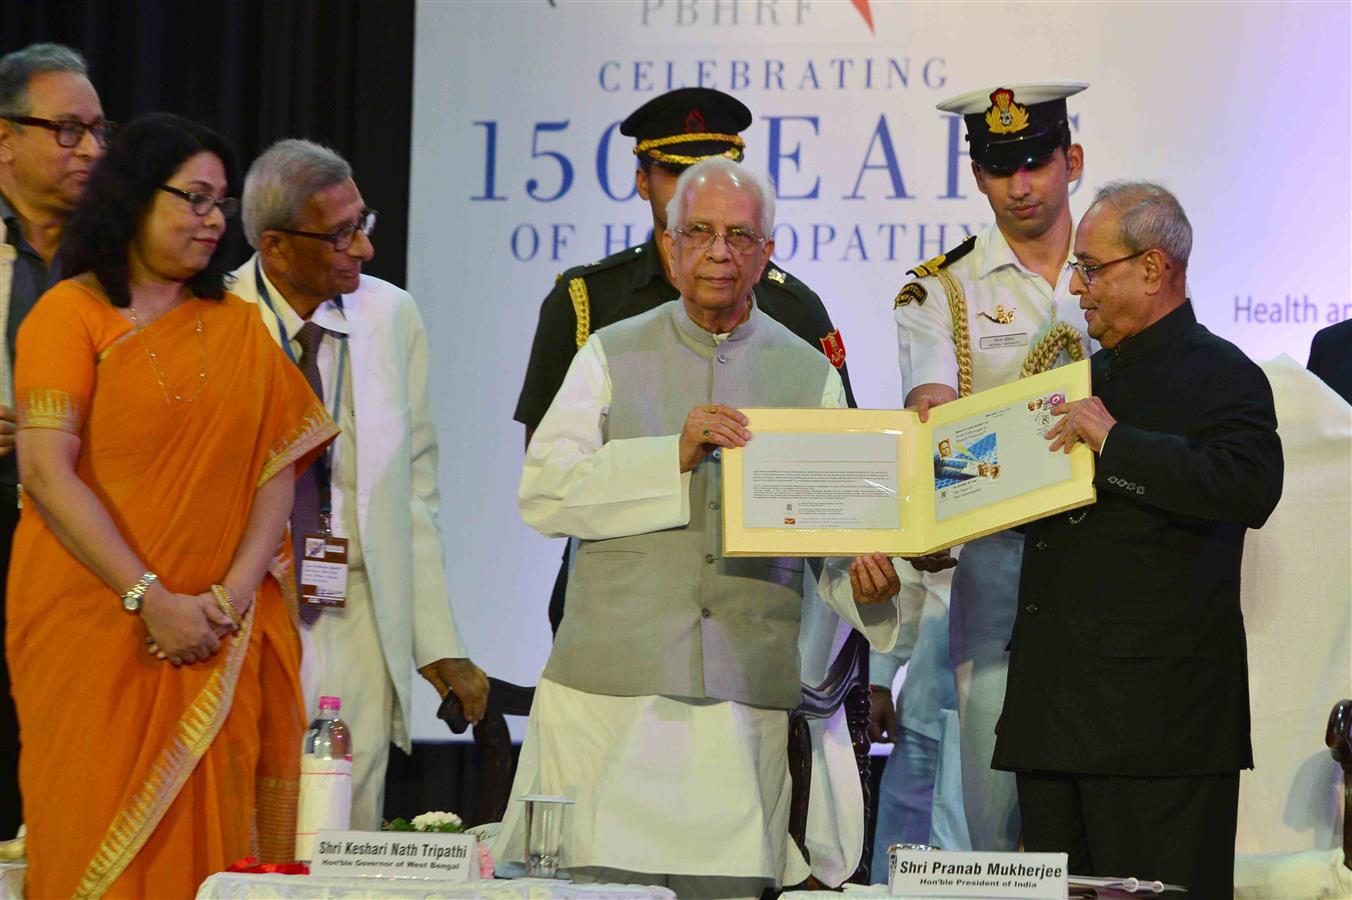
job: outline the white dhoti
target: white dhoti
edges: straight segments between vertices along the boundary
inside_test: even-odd
[[[646,873],[760,878],[775,884],[793,884],[805,880],[810,870],[788,833],[791,786],[787,762],[788,713],[735,703],[688,701],[658,696],[618,697],[585,693],[544,679],[538,685],[508,809],[493,852],[496,859],[524,861],[524,806],[517,798],[529,794],[563,795],[575,801],[565,812],[565,833],[561,867],[599,867]],[[838,819],[827,802],[816,802],[818,843],[825,850],[836,834],[833,823]],[[841,774],[818,753],[822,770],[813,774],[824,795]],[[840,742],[819,725],[815,738]],[[855,836],[855,863],[862,834]]]

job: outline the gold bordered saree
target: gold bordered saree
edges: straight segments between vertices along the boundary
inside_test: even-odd
[[[22,741],[20,775],[28,833],[28,896],[193,896],[201,880],[247,854],[284,861],[292,856],[300,736],[305,726],[299,684],[300,645],[280,581],[267,575],[243,627],[208,661],[177,668],[147,655],[144,622],[123,610],[118,596],[67,551],[30,501],[16,532],[10,571],[7,646]],[[81,437],[77,474],[99,497],[134,550],[173,592],[197,594],[222,579],[242,539],[256,489],[293,462],[300,470],[338,432],[297,369],[279,352],[251,307],[229,294],[222,302],[190,300],[136,332],[99,294],[68,280],[45,294],[22,324],[17,351],[16,398],[20,428],[56,428]],[[283,546],[274,569],[285,575],[290,550]]]

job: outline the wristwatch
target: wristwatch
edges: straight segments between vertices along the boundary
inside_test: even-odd
[[[157,574],[147,571],[140,578],[131,588],[122,594],[122,604],[125,610],[132,613],[138,613],[141,607],[143,597],[150,587],[157,579]]]

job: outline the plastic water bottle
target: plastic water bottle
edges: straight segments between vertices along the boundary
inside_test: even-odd
[[[313,756],[320,759],[344,759],[350,762],[352,758],[351,737],[350,727],[339,717],[341,706],[340,698],[332,696],[321,696],[319,702],[319,714],[311,723],[305,735],[302,750],[303,755]]]
[[[352,737],[349,727],[339,716],[341,702],[339,697],[325,696],[320,698],[318,715],[311,723],[303,738],[296,840],[296,859],[307,861],[312,859],[317,833],[322,830],[347,830],[350,824],[352,781]]]

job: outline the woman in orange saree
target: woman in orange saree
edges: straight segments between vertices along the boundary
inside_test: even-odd
[[[80,273],[44,294],[20,329],[17,358],[18,452],[26,496],[10,569],[7,644],[19,717],[30,896],[192,897],[202,879],[246,855],[291,859],[300,744],[299,641],[283,591],[291,554],[284,536],[295,476],[337,431],[302,376],[279,352],[251,307],[224,291],[217,248],[236,201],[226,196],[233,172],[230,149],[218,135],[185,120],[156,114],[127,125],[101,160],[67,231],[66,270]]]

